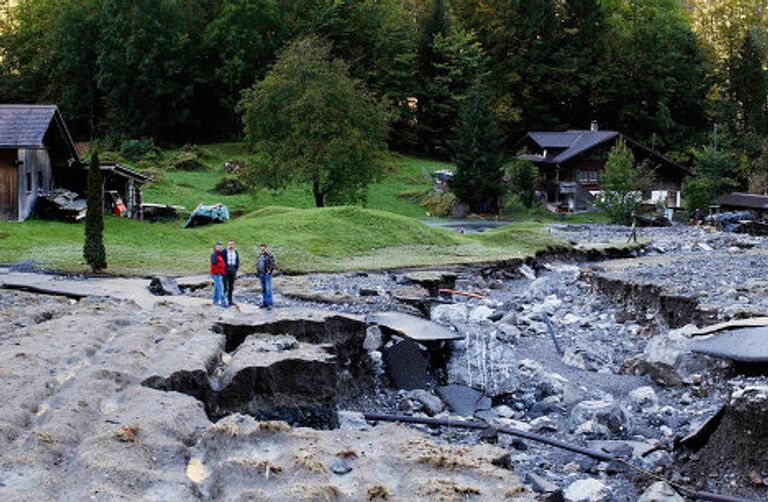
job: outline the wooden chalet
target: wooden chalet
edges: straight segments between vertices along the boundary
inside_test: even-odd
[[[59,188],[74,192],[82,197],[86,197],[87,175],[87,166],[81,161],[61,114],[55,105],[0,105],[0,220],[23,221],[31,215],[39,198],[49,195]],[[100,167],[104,172],[107,210],[111,211],[115,194],[121,198],[127,210],[124,214],[137,218],[141,218],[141,186],[151,180],[151,177],[116,164],[105,164]]]
[[[638,163],[647,162],[655,171],[656,184],[651,192],[646,195],[646,202],[654,204],[661,203],[667,208],[679,208],[681,204],[681,185],[686,176],[691,174],[689,169],[617,131],[599,130],[597,123],[593,122],[589,130],[572,130],[557,132],[529,132],[519,144],[516,158],[531,161],[539,168],[538,190],[551,208],[561,211],[576,211],[588,209],[601,191],[601,178],[610,150],[620,138],[624,140]]]

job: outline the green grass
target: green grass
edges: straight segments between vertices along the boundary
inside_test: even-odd
[[[110,273],[132,275],[170,274],[175,275],[207,273],[207,260],[212,243],[218,240],[235,239],[245,257],[245,271],[252,271],[257,245],[263,241],[271,244],[281,270],[289,272],[335,271],[395,268],[415,266],[486,262],[530,256],[540,251],[567,246],[565,242],[549,235],[545,227],[534,223],[514,224],[481,234],[458,235],[444,229],[429,227],[414,219],[388,212],[351,207],[312,209],[266,207],[220,225],[183,229],[176,223],[149,223],[110,217],[106,219],[105,239]],[[41,266],[69,272],[84,272],[86,268],[82,259],[83,225],[31,220],[23,223],[0,222],[0,251],[9,261],[32,260]]]
[[[144,188],[144,200],[147,202],[185,206],[190,211],[201,203],[207,204],[222,203],[236,214],[248,213],[260,207],[281,206],[300,208],[312,208],[314,203],[309,185],[292,186],[278,193],[262,190],[258,192],[226,196],[212,192],[216,184],[227,175],[222,169],[224,161],[243,160],[248,156],[244,146],[240,143],[201,145],[202,160],[208,167],[206,171],[188,172],[163,168],[159,170],[159,181]],[[446,167],[450,164],[394,155],[389,161],[381,179],[370,186],[368,199],[364,206],[371,209],[378,209],[416,218],[426,217],[425,210],[401,194],[423,192],[431,187],[430,173],[434,170]],[[177,152],[165,151],[164,158],[170,158]]]

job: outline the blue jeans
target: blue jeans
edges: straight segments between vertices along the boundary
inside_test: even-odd
[[[219,304],[223,307],[226,307],[227,305],[224,294],[223,283],[223,276],[219,274],[211,276],[213,281],[213,305]]]
[[[273,304],[272,279],[272,275],[268,274],[259,274],[260,281],[261,285],[263,299],[262,304],[266,306],[272,306]]]

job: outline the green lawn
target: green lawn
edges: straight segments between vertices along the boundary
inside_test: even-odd
[[[267,207],[222,224],[183,230],[178,223],[148,223],[110,217],[106,220],[105,236],[110,273],[132,275],[168,274],[175,275],[207,273],[207,259],[212,243],[218,240],[235,239],[246,256],[254,257],[259,242],[271,243],[281,270],[289,272],[333,271],[484,262],[530,256],[537,252],[567,246],[565,242],[551,236],[542,225],[534,223],[514,224],[481,234],[459,235],[444,229],[428,227],[415,219],[387,212],[356,207],[340,207],[321,209],[306,209]],[[7,261],[32,260],[41,266],[69,272],[84,272],[86,268],[82,259],[83,225],[31,220],[26,222],[0,222],[0,250]],[[253,259],[245,259],[245,270],[251,271]]]
[[[225,161],[243,160],[247,154],[242,143],[201,145],[202,156],[201,160],[208,166],[208,170],[192,172],[169,169],[160,169],[159,181],[144,188],[144,198],[145,202],[180,205],[192,210],[200,203],[209,204],[222,203],[237,215],[250,212],[261,207],[278,206],[301,208],[312,208],[314,203],[309,185],[291,187],[278,193],[273,193],[267,190],[230,196],[214,193],[213,190],[217,183],[227,175],[221,170]],[[402,194],[423,192],[431,186],[430,172],[446,167],[450,164],[395,155],[389,160],[383,178],[369,187],[369,198],[363,207],[382,210],[417,218],[426,217],[425,210]],[[164,157],[170,157],[176,152],[167,150]]]

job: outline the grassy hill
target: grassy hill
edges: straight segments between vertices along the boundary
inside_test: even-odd
[[[444,229],[430,227],[412,218],[383,211],[350,207],[315,209],[267,207],[222,224],[183,230],[178,223],[150,223],[109,217],[106,221],[105,240],[107,248],[110,273],[138,275],[207,273],[207,258],[213,243],[218,240],[235,239],[245,257],[245,271],[251,271],[258,244],[265,241],[273,247],[280,270],[289,272],[336,271],[482,262],[528,256],[545,249],[568,246],[564,242],[549,235],[543,226],[533,223],[514,224],[481,234],[458,235]],[[42,266],[70,272],[86,271],[82,258],[83,225],[32,220],[21,223],[0,221],[0,251],[7,261],[31,260]]]
[[[145,202],[181,205],[192,211],[199,203],[209,204],[222,203],[236,214],[242,214],[261,207],[278,206],[301,208],[311,208],[314,204],[309,185],[291,187],[279,193],[272,193],[268,190],[234,195],[224,195],[213,192],[216,184],[228,175],[221,169],[225,161],[239,161],[245,159],[247,153],[241,143],[201,145],[199,159],[208,167],[204,170],[191,171],[163,168],[157,169],[158,181],[148,186],[144,191]],[[381,180],[370,186],[366,208],[382,210],[416,218],[426,217],[425,210],[404,195],[424,192],[431,187],[430,172],[449,166],[449,164],[412,157],[393,155]],[[170,158],[178,152],[166,150],[163,157]]]

